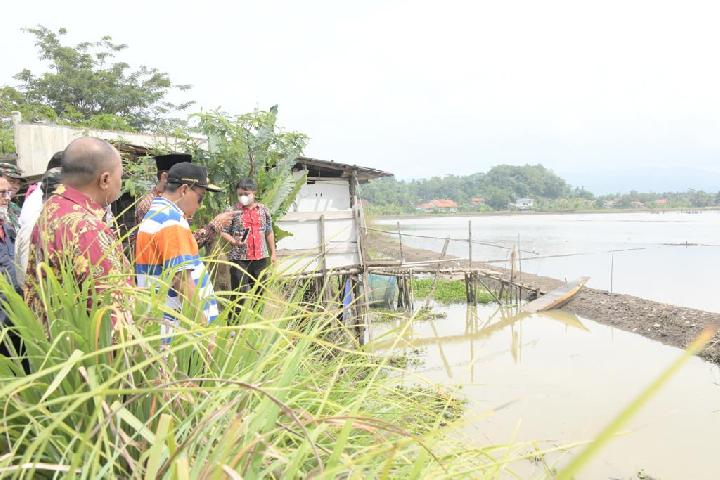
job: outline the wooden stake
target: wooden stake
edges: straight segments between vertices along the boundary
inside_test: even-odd
[[[400,223],[398,220],[397,224],[397,228],[399,241],[400,262],[401,266],[404,262],[404,255],[403,250],[402,235],[401,230]]]
[[[438,262],[436,269],[433,280],[432,286],[426,301],[425,307],[428,308],[430,307],[430,303],[434,295],[436,289],[438,276],[441,264]],[[440,258],[438,259],[440,260],[444,259],[446,255],[450,240],[449,236],[445,240]]]
[[[469,268],[472,268],[472,258],[473,254],[472,249],[472,220],[468,220],[468,248],[469,246],[468,253],[468,264]]]

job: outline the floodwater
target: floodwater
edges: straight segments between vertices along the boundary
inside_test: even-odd
[[[423,364],[408,369],[403,375],[405,384],[417,382],[418,376],[434,383],[461,387],[458,394],[468,399],[460,435],[463,441],[476,446],[534,441],[540,450],[591,440],[624,407],[666,367],[682,353],[679,349],[559,311],[520,317],[494,306],[467,307],[463,304],[437,307],[448,314],[447,319],[372,325],[373,345],[380,350],[386,349],[399,337],[397,349],[418,348],[422,350]],[[579,479],[637,479],[640,471],[655,479],[720,479],[720,455],[716,454],[720,431],[720,368],[694,357],[625,428],[624,432],[603,449],[580,475]],[[508,473],[503,478],[544,478],[542,465],[523,460],[512,465],[515,477]],[[548,466],[562,466],[579,448],[569,453],[555,453],[545,456]],[[532,445],[524,445],[519,452],[532,451]]]
[[[565,214],[480,216],[470,217],[434,217],[383,219],[376,221],[385,228],[393,230],[399,220],[405,245],[434,250],[439,253],[446,237],[466,240],[450,242],[447,254],[468,259],[468,221],[472,222],[473,250],[473,260],[498,260],[497,265],[507,267],[510,248],[519,243],[522,271],[568,280],[587,275],[592,278],[587,286],[637,296],[667,303],[720,313],[720,295],[716,295],[717,285],[716,265],[720,265],[720,211],[703,211],[695,214],[677,212],[651,213]],[[416,237],[412,235],[435,237],[439,239]],[[496,245],[483,245],[479,242]]]

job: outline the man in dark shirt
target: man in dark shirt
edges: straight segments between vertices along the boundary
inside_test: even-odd
[[[11,186],[7,178],[3,175],[0,179],[0,274],[5,275],[6,279],[16,292],[22,293],[17,281],[14,253],[15,249],[14,245],[16,233],[9,220],[9,206],[12,195]],[[0,355],[7,357],[24,356],[24,348],[20,337],[13,329],[13,324],[4,310],[0,310],[0,330],[4,335],[0,334],[3,339],[0,343]],[[25,358],[22,362],[24,370],[29,372],[29,364]]]

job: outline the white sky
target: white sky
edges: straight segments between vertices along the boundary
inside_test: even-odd
[[[307,155],[387,169],[401,178],[481,172],[499,163],[542,163],[578,186],[584,185],[595,191],[704,188],[720,190],[720,120],[719,3],[711,1],[409,1],[285,1],[229,2],[69,1],[17,1],[4,6],[0,24],[0,83],[14,83],[11,76],[27,66],[38,65],[31,36],[19,31],[24,26],[68,27],[70,41],[95,40],[105,34],[131,46],[121,57],[133,65],[147,64],[168,72],[174,82],[194,85],[188,95],[205,108],[218,107],[237,113],[278,103],[283,127],[307,133],[311,138]]]

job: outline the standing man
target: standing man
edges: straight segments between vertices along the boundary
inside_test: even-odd
[[[158,289],[165,285],[169,288],[165,306],[179,312],[186,303],[199,300],[201,309],[193,313],[196,321],[209,324],[218,316],[218,308],[209,274],[198,254],[198,245],[190,229],[188,221],[198,209],[207,191],[220,192],[220,188],[210,183],[205,167],[188,163],[180,163],[172,166],[167,175],[167,180],[162,195],[154,199],[138,230],[136,249],[136,266],[137,282],[139,287]],[[163,336],[163,344],[170,344],[172,331],[178,326],[178,320],[170,314],[165,314],[161,332]]]
[[[157,182],[150,192],[141,198],[137,204],[135,210],[136,226],[141,223],[149,209],[154,199],[161,196],[164,191],[167,180],[168,172],[174,164],[186,162],[190,163],[192,158],[190,154],[176,153],[160,155],[154,156],[157,169]]]
[[[232,289],[247,292],[254,286],[263,271],[269,266],[270,262],[276,262],[276,248],[270,212],[266,206],[256,201],[255,194],[257,188],[255,182],[249,178],[244,178],[237,182],[236,187],[239,202],[230,222],[226,222],[222,231],[221,236],[232,245],[228,258],[239,267],[231,269],[231,283]]]
[[[0,163],[0,174],[7,179],[10,185],[11,201],[8,206],[8,219],[12,226],[16,232],[19,230],[19,218],[21,210],[19,206],[12,202],[12,200],[17,194],[21,188],[23,183],[23,174],[21,169],[12,163],[2,162],[4,163]]]
[[[6,177],[0,177],[0,274],[4,275],[16,292],[21,293],[16,276],[16,269],[14,257],[14,250],[15,232],[8,220],[8,206],[12,195],[10,183]],[[7,357],[24,356],[24,348],[20,336],[13,331],[13,325],[6,312],[0,309],[0,331],[4,332],[4,340],[0,340],[0,354]],[[26,359],[21,360],[25,371],[29,373],[29,364]]]
[[[70,268],[78,285],[91,279],[88,302],[90,306],[98,301],[102,293],[109,291],[112,305],[128,319],[126,289],[133,285],[129,263],[123,253],[122,246],[115,234],[103,220],[107,207],[120,196],[123,170],[120,154],[112,145],[101,139],[90,137],[81,137],[71,142],[64,151],[61,170],[61,184],[45,204],[33,231],[26,278],[26,300],[36,313],[44,317],[44,306],[38,291],[40,279],[35,268],[39,262],[45,262],[59,278],[63,269]],[[119,320],[113,315],[113,322]]]
[[[158,180],[156,184],[149,193],[142,197],[135,207],[135,212],[136,226],[139,226],[145,217],[155,199],[161,196],[164,192],[167,182],[169,170],[175,165],[181,163],[192,163],[192,155],[184,153],[170,153],[172,154],[157,155],[154,157],[156,162]],[[193,233],[199,247],[203,247],[209,243],[216,237],[217,230],[213,221],[209,224]],[[131,245],[135,245],[137,239],[138,229],[135,227],[130,239]],[[190,223],[193,219],[189,217],[185,219]]]
[[[61,177],[61,166],[62,152],[57,152],[48,163],[46,171],[41,181],[31,186],[32,191],[26,196],[19,219],[20,226],[15,243],[15,257],[17,268],[17,281],[20,286],[24,286],[32,233],[42,210],[44,204],[53,193],[60,183]]]

